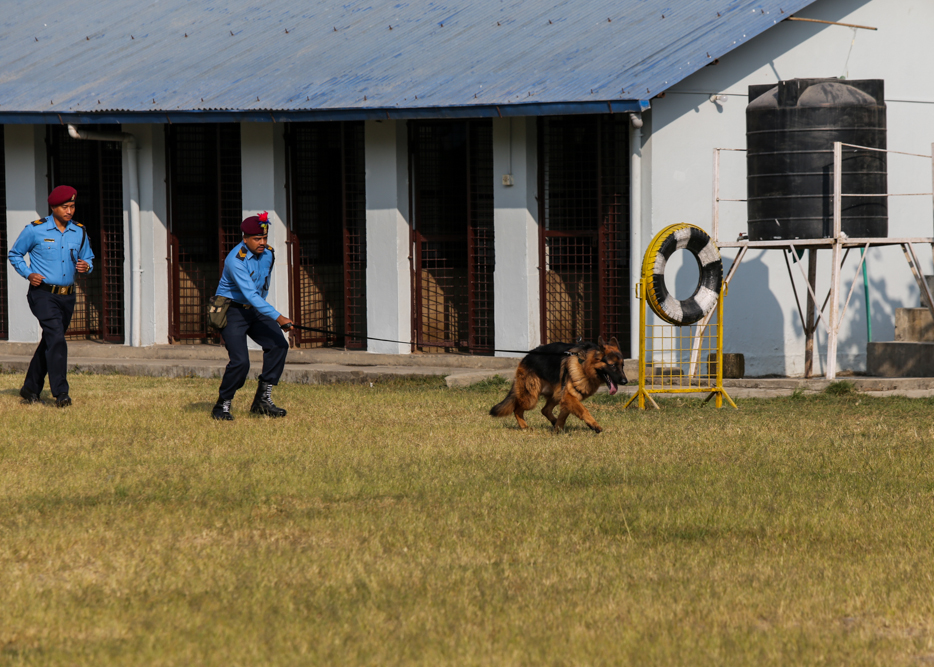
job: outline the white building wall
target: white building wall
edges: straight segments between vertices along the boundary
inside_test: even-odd
[[[275,249],[276,261],[267,301],[281,313],[288,315],[288,262],[285,187],[285,163],[282,125],[269,123],[241,123],[242,219],[265,211],[269,212],[269,244]]]
[[[495,349],[528,351],[541,344],[539,258],[538,235],[538,203],[536,118],[521,118],[493,119],[494,224],[495,254],[497,260],[494,272],[494,309]],[[503,185],[503,175],[511,175],[513,185]],[[496,356],[524,356],[520,353],[498,352]]]
[[[925,69],[934,57],[929,32],[934,23],[934,3],[915,0],[818,0],[797,16],[877,27],[875,31],[823,24],[785,21],[720,59],[719,65],[706,67],[669,90],[664,99],[653,100],[647,123],[650,129],[644,173],[651,178],[643,205],[650,208],[652,235],[673,222],[691,222],[711,231],[713,147],[745,148],[745,110],[749,85],[799,78],[842,77],[849,79],[884,79],[885,85],[889,150],[929,154],[934,137],[934,82]],[[749,250],[726,299],[725,351],[745,353],[747,375],[804,373],[804,336],[781,251]],[[878,248],[869,252],[870,305],[873,340],[894,340],[894,309],[919,305],[919,292],[899,248]],[[839,369],[865,369],[867,314],[860,279],[842,324],[839,342]],[[934,232],[931,196],[889,198],[889,236],[931,236]],[[889,154],[888,165],[889,193],[932,192],[931,160]],[[744,153],[724,153],[721,165],[721,197],[740,199],[746,196]],[[746,228],[746,203],[721,203],[720,239],[732,241]],[[696,283],[696,268],[682,263],[677,252],[665,273],[679,298],[688,296]],[[830,251],[819,252],[818,296],[822,301],[829,285]],[[824,371],[827,333],[820,326],[816,340],[821,359],[815,359],[815,373]],[[852,255],[843,272],[842,307],[858,262]],[[927,248],[918,247],[923,272],[932,274],[932,258]],[[710,94],[726,95],[726,101],[717,105],[709,100]],[[793,266],[801,294],[804,279]],[[726,268],[736,253],[724,251]],[[652,236],[643,237],[643,252]]]
[[[136,139],[139,186],[141,281],[142,293],[140,299],[141,314],[140,343],[144,346],[167,343],[169,339],[169,276],[165,154],[165,131],[162,125],[126,124],[120,129],[133,135]],[[130,333],[131,299],[130,234],[128,229],[130,204],[129,165],[124,152],[123,171],[123,205],[125,225],[124,295],[124,311],[128,346]]]
[[[23,229],[32,222],[49,214],[46,169],[45,127],[40,125],[4,125],[6,194],[7,204],[7,230],[8,248],[12,246]],[[29,283],[12,268],[7,258],[2,259],[7,262],[8,288],[9,342],[39,342],[41,335],[40,325],[30,311],[26,296]]]
[[[411,291],[410,231],[407,127],[405,121],[382,121],[366,121],[365,130],[367,269],[367,324],[369,337],[400,341],[411,341]],[[376,353],[409,353],[410,345],[369,340],[368,351]]]
[[[141,344],[145,346],[168,343],[169,303],[167,204],[164,126],[160,125],[142,124],[124,124],[121,131],[133,134],[136,139],[140,205],[141,287]],[[125,331],[129,334],[131,330],[129,319],[131,315],[130,235],[127,227],[129,206],[128,164],[126,158],[123,165],[125,236],[126,241],[124,278],[125,294]]]
[[[284,130],[282,124],[264,123],[241,123],[242,219],[266,211],[269,215],[269,242],[276,254],[276,260],[267,301],[282,314],[289,315],[288,258],[286,211]],[[247,345],[252,349],[261,349],[251,339]]]

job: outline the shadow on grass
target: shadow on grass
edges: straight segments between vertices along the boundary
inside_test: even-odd
[[[185,412],[194,413],[210,413],[216,402],[204,401],[199,401],[201,402],[190,403],[183,408]]]
[[[442,389],[447,389],[444,376],[430,375],[412,375],[410,376],[400,376],[381,378],[373,382],[373,388],[383,389],[387,389],[395,391],[420,391]]]
[[[17,403],[22,403],[25,405],[20,395],[20,389],[16,388],[0,390],[0,396],[9,397],[15,399]],[[39,395],[43,405],[54,402],[54,398],[50,395],[48,391],[44,391]]]

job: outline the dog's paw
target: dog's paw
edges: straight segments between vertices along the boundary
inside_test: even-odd
[[[603,429],[598,425],[596,424],[592,426],[588,425],[595,433],[599,434],[603,432]]]

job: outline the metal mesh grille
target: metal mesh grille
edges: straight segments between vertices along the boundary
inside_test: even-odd
[[[629,287],[630,279],[629,267],[630,261],[629,187],[630,175],[629,150],[629,120],[615,116],[606,116],[601,119],[601,174],[599,243],[600,321],[600,330],[608,338],[615,335],[624,350],[629,350],[630,328],[630,306],[634,291]]]
[[[75,219],[83,224],[95,254],[95,270],[89,275],[76,274],[76,306],[67,334],[69,338],[95,338],[122,343],[124,336],[124,232],[122,178],[122,147],[120,143],[72,139],[64,126],[52,125],[47,128],[50,189],[65,184],[77,188],[78,194]],[[120,125],[88,126],[91,131],[120,132]]]
[[[8,264],[6,192],[5,175],[5,156],[4,127],[0,124],[0,340],[8,340],[9,332],[7,268]]]
[[[349,348],[365,349],[367,332],[366,273],[366,199],[364,122],[347,122],[343,124],[344,144],[344,245],[345,315],[344,330],[346,334],[345,345]]]
[[[592,341],[600,335],[617,337],[623,350],[629,346],[628,231],[628,127],[624,118],[613,116],[545,118],[539,123],[540,156],[541,257],[542,327],[545,342],[573,341],[580,337]]]
[[[225,256],[240,239],[239,226],[242,208],[240,148],[240,124],[175,124],[167,126],[170,177],[169,183],[171,207],[172,313],[172,336],[176,341],[217,340],[207,328],[205,316],[207,301],[215,292]]]
[[[433,352],[447,350],[480,353],[491,351],[493,346],[493,232],[492,121],[478,121],[434,121],[412,122],[410,136],[413,159],[415,260],[414,267],[416,344],[424,350]]]
[[[124,219],[122,181],[122,152],[120,144],[113,142],[93,142],[99,144],[101,184],[101,236],[99,244],[99,253],[102,259],[100,270],[100,278],[102,282],[103,338],[109,341],[124,341],[124,252],[125,248],[124,233]]]
[[[491,353],[494,347],[494,322],[493,309],[494,289],[493,274],[495,265],[494,244],[494,184],[493,159],[492,123],[483,121],[468,122],[470,156],[468,241],[469,299],[469,344],[472,352]]]
[[[298,324],[328,331],[320,332],[293,331],[293,342],[302,347],[340,346],[365,348],[366,325],[365,200],[364,127],[362,122],[326,123],[295,124],[289,127],[290,173],[290,223],[293,248],[292,274],[293,316]]]

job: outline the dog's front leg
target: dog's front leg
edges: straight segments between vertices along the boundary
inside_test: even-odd
[[[562,413],[559,416],[556,428],[563,426],[568,414],[572,413],[587,424],[587,426],[597,433],[601,433],[603,430],[595,420],[583,404],[577,397],[567,393],[561,402]]]

